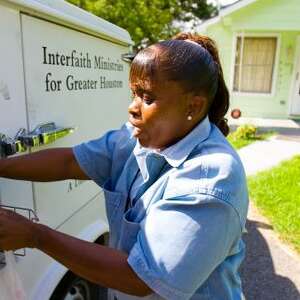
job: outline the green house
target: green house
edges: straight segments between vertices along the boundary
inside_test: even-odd
[[[291,118],[300,119],[300,0],[241,0],[220,10],[219,15],[201,24],[198,28],[198,32],[209,36],[216,41],[219,49],[224,71],[225,79],[231,94],[231,110],[236,108],[240,109],[243,117],[282,118],[286,119]]]

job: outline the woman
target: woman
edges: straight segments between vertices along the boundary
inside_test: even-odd
[[[242,165],[236,153],[225,139],[229,129],[224,118],[228,108],[229,98],[215,44],[207,37],[188,34],[180,34],[171,40],[158,43],[143,50],[134,58],[130,73],[130,86],[133,93],[133,100],[129,107],[130,121],[119,130],[109,132],[99,139],[82,144],[70,149],[58,149],[4,161],[0,166],[0,176],[22,179],[46,181],[70,178],[91,179],[104,189],[110,232],[110,248],[82,241],[55,231],[41,224],[34,224],[20,216],[4,210],[0,210],[0,249],[15,249],[23,247],[37,248],[51,256],[79,275],[103,286],[109,287],[111,299],[199,299],[242,299],[242,293],[238,269],[244,254],[244,247],[241,237],[245,225],[248,202],[246,182]],[[31,171],[26,171],[26,164],[31,165]],[[39,166],[44,166],[46,162],[47,173]],[[64,170],[58,166],[67,166]],[[17,168],[22,163],[23,169]]]

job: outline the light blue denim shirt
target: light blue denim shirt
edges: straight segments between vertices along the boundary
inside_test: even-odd
[[[73,147],[75,156],[83,171],[103,189],[106,201],[106,211],[110,228],[110,246],[129,253],[128,263],[140,278],[155,292],[145,297],[132,296],[117,291],[109,290],[110,299],[127,300],[143,299],[152,300],[164,299],[181,300],[189,299],[198,300],[221,300],[242,299],[242,290],[238,269],[244,256],[244,244],[241,238],[245,226],[248,204],[248,195],[244,170],[239,157],[216,126],[211,124],[207,117],[179,142],[160,152],[141,147],[132,134],[133,128],[128,122],[120,130],[110,131],[99,139]],[[130,193],[133,187],[134,193]]]

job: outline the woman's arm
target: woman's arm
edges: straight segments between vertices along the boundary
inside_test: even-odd
[[[81,180],[89,179],[86,174],[82,171],[75,158],[73,153],[72,148],[58,148],[56,149],[50,149],[37,152],[30,154],[4,159],[0,159],[0,177],[4,177],[14,179],[44,182],[71,179],[83,179]]]
[[[0,250],[13,250],[25,247],[36,248],[42,251],[61,263],[78,275],[90,281],[105,287],[112,288],[128,294],[139,296],[145,296],[154,292],[135,274],[127,262],[127,254],[114,249],[78,239],[51,229],[49,227],[29,221],[25,217],[7,210],[0,208]]]
[[[153,292],[134,272],[127,262],[127,254],[118,250],[84,241],[53,230],[43,225],[35,224],[35,229],[37,240],[37,248],[44,252],[64,265],[78,275],[102,286],[115,289],[125,293],[137,296],[145,296]]]

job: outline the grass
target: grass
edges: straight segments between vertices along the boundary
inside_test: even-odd
[[[231,144],[236,150],[248,145],[252,143],[260,140],[264,140],[270,137],[276,133],[273,132],[266,132],[268,133],[257,134],[253,137],[249,138],[237,138],[234,133],[230,133],[227,137],[228,140]]]
[[[300,253],[300,156],[297,156],[292,159],[284,162],[268,171],[262,172],[255,176],[248,177],[248,185],[251,199],[263,214],[268,218],[275,229],[283,240],[289,243]]]

